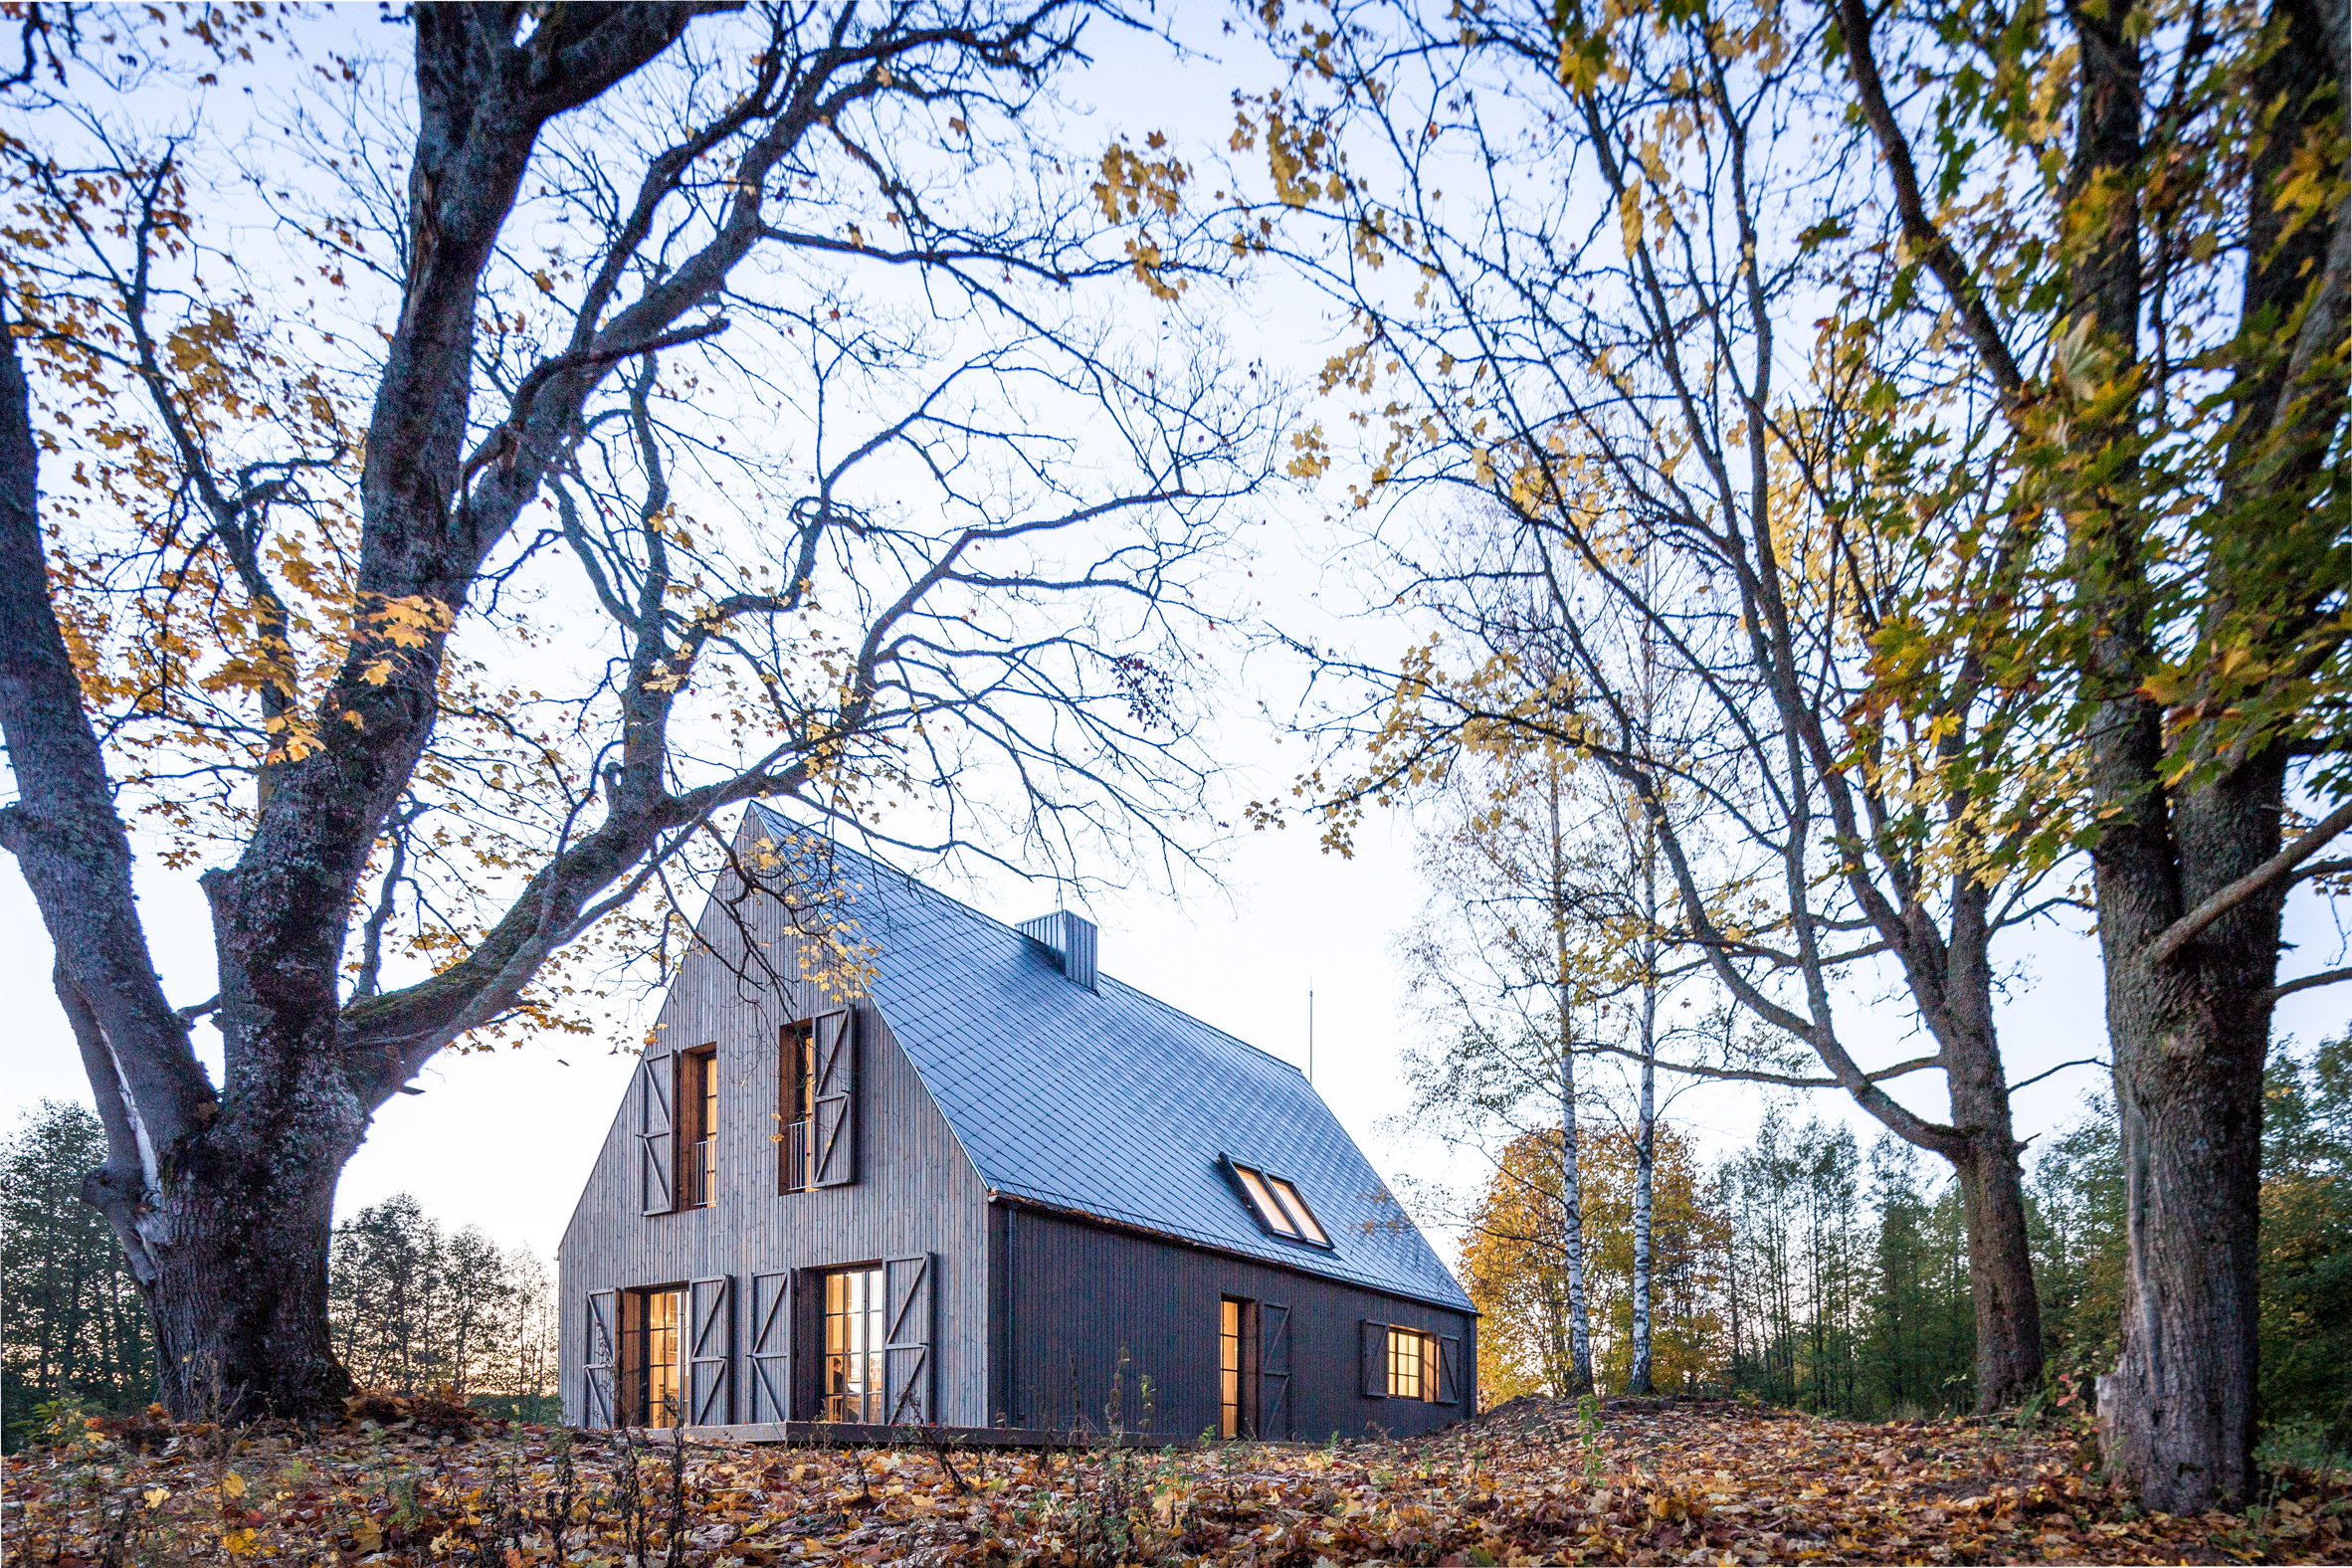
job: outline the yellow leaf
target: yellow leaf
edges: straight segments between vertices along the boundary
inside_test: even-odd
[[[256,1531],[249,1526],[224,1533],[222,1540],[223,1548],[234,1556],[251,1556],[257,1551]]]
[[[220,1490],[223,1495],[233,1498],[245,1496],[247,1489],[246,1483],[240,1475],[232,1471],[225,1473],[220,1483]]]

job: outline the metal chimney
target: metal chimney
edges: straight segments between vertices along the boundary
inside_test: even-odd
[[[1018,928],[1028,937],[1049,950],[1066,976],[1089,991],[1096,990],[1097,964],[1097,927],[1090,921],[1071,911],[1061,910],[1022,923]]]

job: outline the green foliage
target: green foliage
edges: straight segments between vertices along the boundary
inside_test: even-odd
[[[2275,1052],[2265,1072],[2259,1295],[2259,1390],[2264,1426],[2296,1452],[2352,1445],[2352,1032],[2307,1055]],[[2089,1099],[2083,1116],[2060,1132],[2035,1164],[2032,1185],[2036,1264],[2049,1363],[2053,1374],[2102,1372],[2115,1363],[2125,1262],[2124,1195],[2118,1130],[2110,1098]]]
[[[1965,1221],[1956,1184],[1922,1177],[1917,1152],[1886,1136],[1871,1149],[1869,1194],[1877,1219],[1862,1334],[1858,1347],[1859,1383],[1877,1413],[1928,1412],[1966,1406],[1972,1398],[1975,1328],[1967,1264]]]
[[[25,1113],[16,1129],[0,1146],[0,1399],[7,1451],[15,1452],[61,1412],[117,1411],[144,1406],[153,1396],[153,1361],[146,1305],[104,1218],[79,1198],[83,1176],[105,1161],[105,1134],[95,1113],[81,1104],[47,1099]]]
[[[1588,1486],[1599,1482],[1605,1464],[1605,1451],[1600,1400],[1597,1395],[1589,1393],[1582,1396],[1578,1403],[1578,1432],[1585,1459],[1585,1476]]]
[[[1862,1385],[1859,1353],[1868,1315],[1870,1253],[1860,1189],[1861,1156],[1851,1129],[1814,1120],[1792,1130],[1776,1111],[1767,1115],[1752,1146],[1728,1161],[1719,1178],[1732,1210],[1732,1380],[1770,1402],[1822,1412],[1852,1413],[1872,1396]]]
[[[2035,1275],[2041,1304],[2047,1366],[2053,1374],[2092,1375],[2112,1367],[2117,1352],[2123,1287],[2125,1215],[2119,1141],[2112,1100],[2103,1094],[2087,1098],[2085,1115],[2058,1132],[2033,1164],[2029,1188],[2029,1223],[2035,1251]]]
[[[2337,1450],[2352,1447],[2352,1031],[2324,1044],[2308,1059],[2275,1055],[2266,1074],[2260,1269],[2261,1400],[2266,1421],[2317,1426]]]

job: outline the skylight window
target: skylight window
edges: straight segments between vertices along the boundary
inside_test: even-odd
[[[1292,1182],[1241,1163],[1228,1157],[1225,1162],[1255,1220],[1271,1233],[1314,1247],[1330,1249],[1333,1244]]]

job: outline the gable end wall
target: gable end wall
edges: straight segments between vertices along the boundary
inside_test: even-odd
[[[583,1423],[586,1294],[595,1290],[675,1284],[723,1274],[733,1279],[735,1419],[743,1419],[751,1275],[775,1270],[837,1267],[928,1253],[935,1256],[937,1417],[946,1424],[984,1425],[987,1381],[987,1203],[980,1181],[918,1077],[873,1006],[859,1005],[858,1182],[849,1186],[786,1194],[776,1192],[781,1028],[840,1004],[806,981],[795,980],[781,991],[738,978],[728,965],[742,949],[722,886],[705,911],[700,934],[716,951],[688,955],[661,1011],[658,1039],[675,1052],[715,1043],[720,1074],[717,1192],[708,1208],[648,1216],[640,1206],[635,1078],[600,1151],[558,1253],[561,1392],[566,1423]],[[739,904],[779,969],[798,973],[780,902],[759,894]]]

